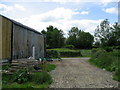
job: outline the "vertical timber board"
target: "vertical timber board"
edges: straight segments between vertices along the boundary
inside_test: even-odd
[[[29,34],[28,30],[25,28],[16,24],[13,24],[13,34],[14,32],[13,37],[14,37],[13,40],[13,56],[11,56],[15,59],[28,58],[29,57],[29,53],[28,48],[30,48],[29,45],[30,44],[28,38],[30,37]]]
[[[44,57],[44,52],[45,54],[44,48],[45,50],[44,43],[44,36],[42,34],[40,37],[40,41],[41,45],[40,43],[41,49],[41,57]]]
[[[44,57],[44,37],[42,35],[31,30],[28,29],[30,28],[25,28],[16,24],[13,24],[13,55],[14,59],[27,58],[31,56],[32,56],[32,50],[33,48],[31,47],[35,46],[35,58],[37,59],[41,57]]]
[[[9,20],[5,18],[2,18],[2,58],[5,59],[11,59],[11,38],[12,26],[12,22]]]
[[[2,59],[2,16],[0,16],[0,59]]]
[[[12,37],[11,39],[12,31],[12,22],[8,20],[7,21],[7,29],[6,27],[7,31],[6,29],[7,33],[7,43],[6,41],[7,45],[7,52],[6,50],[7,54],[7,58],[10,59],[11,59],[11,41]]]

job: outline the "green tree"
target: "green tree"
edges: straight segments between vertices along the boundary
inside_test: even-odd
[[[77,46],[79,48],[84,48],[85,49],[92,48],[93,43],[94,39],[93,34],[92,36],[89,32],[79,31],[79,35],[77,43],[78,43]]]
[[[67,44],[70,45],[74,45],[75,48],[85,48],[83,49],[91,48],[94,40],[94,38],[90,33],[82,31],[83,30],[80,30],[76,27],[72,27],[68,34],[69,35],[67,39]]]
[[[112,41],[110,42],[114,41],[114,44],[112,45],[119,46],[120,44],[120,24],[116,22],[112,27],[111,30],[112,28],[112,36],[110,41]]]
[[[64,43],[65,39],[63,35],[64,35],[62,30],[58,30],[56,27],[51,26],[47,27],[47,31],[45,32],[44,30],[40,32],[46,35],[46,42],[48,47],[51,48],[60,48],[64,46]]]
[[[77,45],[77,40],[79,29],[76,27],[72,27],[70,31],[68,33],[69,37],[67,39],[66,44],[71,45],[73,45],[75,48]]]
[[[113,27],[110,27],[110,23],[107,18],[106,20],[105,18],[105,20],[101,22],[99,26],[98,25],[96,31],[95,29],[95,34],[94,34],[96,41],[96,42],[100,42],[101,46],[105,47],[108,46],[115,46],[120,45],[120,24],[116,23],[111,26]]]
[[[111,23],[107,20],[109,19],[105,19],[105,20],[101,22],[99,26],[98,25],[96,31],[95,29],[95,34],[94,34],[96,41],[100,41],[101,45],[104,46],[108,46],[108,42],[111,37],[111,34],[112,32],[109,24]]]

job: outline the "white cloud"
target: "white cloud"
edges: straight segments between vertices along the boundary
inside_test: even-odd
[[[105,11],[107,13],[113,14],[117,14],[118,13],[118,9],[114,7],[110,8],[103,9],[103,11]]]
[[[86,15],[84,14],[89,14],[89,12],[87,11],[83,11],[79,14]]]
[[[99,20],[85,20],[87,19],[79,20],[74,20],[73,17],[74,15],[79,14],[81,13],[75,11],[71,9],[66,9],[62,7],[61,8],[57,8],[55,9],[41,14],[29,16],[30,17],[17,19],[16,20],[24,24],[37,30],[40,31],[44,29],[50,25],[52,25],[58,28],[63,30],[65,33],[66,35],[70,29],[75,26],[76,27],[78,27],[84,30],[93,34],[94,31],[97,25],[99,25],[100,21],[101,23],[101,19]]]
[[[0,4],[0,11],[5,12],[7,12],[13,10],[13,7],[10,7],[4,4]]]
[[[25,8],[22,6],[18,4],[12,5],[14,6],[9,6],[4,4],[0,4],[0,12],[3,13],[7,13],[12,11],[16,11],[20,10],[21,11],[25,11]]]
[[[100,2],[104,5],[102,6],[106,6],[110,3],[115,2],[119,2],[119,0],[100,0]]]
[[[22,11],[25,11],[25,8],[22,6],[18,4],[16,4],[15,3],[14,8],[16,8]]]
[[[112,2],[118,2],[120,0],[18,0],[17,1],[18,1],[21,2],[64,2],[62,3],[71,2],[79,2],[77,3],[84,2],[104,2],[102,3],[107,2],[109,2],[107,3]],[[6,2],[16,2],[16,1],[16,0],[5,0],[1,0],[1,1]]]

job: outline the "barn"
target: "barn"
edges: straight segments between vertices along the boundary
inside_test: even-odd
[[[43,35],[39,32],[29,27],[15,21],[8,18],[4,16],[0,15],[0,59],[3,60],[10,60],[19,59],[28,58],[32,56],[33,54],[33,46],[34,48],[34,55],[35,59],[37,59],[41,58],[45,56],[45,36]]]

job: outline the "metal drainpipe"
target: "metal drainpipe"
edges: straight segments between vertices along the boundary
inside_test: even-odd
[[[33,56],[32,54],[34,60],[35,58],[35,46],[33,46],[33,54],[32,52]]]

